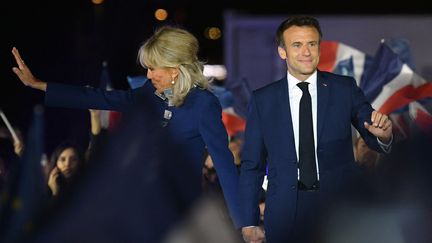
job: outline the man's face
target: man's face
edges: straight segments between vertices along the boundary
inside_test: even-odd
[[[293,26],[283,31],[283,37],[285,45],[284,47],[278,47],[278,51],[281,58],[286,60],[288,70],[291,75],[302,81],[306,80],[316,69],[319,62],[320,51],[319,46],[320,39],[319,32],[315,28],[307,26]]]

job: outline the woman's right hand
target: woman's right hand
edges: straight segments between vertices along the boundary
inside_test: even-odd
[[[47,85],[47,83],[40,80],[34,77],[30,70],[24,62],[19,53],[17,48],[13,47],[12,49],[12,53],[14,56],[17,63],[18,67],[13,67],[12,69],[13,71],[18,77],[24,85],[37,89],[44,91],[46,91]]]
[[[53,197],[54,196],[58,195],[59,192],[59,188],[58,179],[60,175],[60,171],[56,165],[52,170],[49,175],[48,184],[49,187],[52,192]]]

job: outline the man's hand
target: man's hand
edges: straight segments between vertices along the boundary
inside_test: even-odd
[[[257,226],[252,226],[254,227],[243,227],[242,229],[242,233],[244,241],[248,243],[260,243],[265,242],[265,235],[263,229]]]
[[[387,145],[390,141],[392,136],[392,123],[388,116],[377,111],[373,111],[371,117],[372,124],[365,122],[364,123],[365,128],[382,142]]]

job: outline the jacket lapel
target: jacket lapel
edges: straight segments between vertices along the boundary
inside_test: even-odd
[[[288,82],[286,77],[279,81],[280,85],[276,86],[278,87],[278,100],[276,104],[281,104],[279,110],[278,108],[278,112],[280,112],[282,119],[284,129],[285,127],[286,129],[282,132],[287,135],[286,137],[287,139],[291,139],[292,144],[294,144],[294,137],[292,119],[289,98]]]
[[[317,141],[317,145],[320,140],[322,132],[322,130],[324,126],[325,116],[328,105],[330,90],[331,85],[329,81],[325,79],[320,71],[318,71],[317,80]]]

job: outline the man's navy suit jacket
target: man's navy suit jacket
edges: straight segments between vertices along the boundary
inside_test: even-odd
[[[296,206],[298,202],[297,198],[298,166],[288,92],[288,83],[286,77],[253,92],[245,134],[245,142],[242,154],[242,160],[240,180],[240,198],[247,225],[257,225],[259,217],[258,205],[260,189],[268,166],[268,182],[264,220],[267,239],[283,239],[289,235],[295,221]],[[351,124],[356,128],[369,146],[378,151],[382,151],[375,137],[365,129],[363,123],[370,120],[373,109],[366,100],[363,93],[357,86],[353,78],[325,72],[318,71],[317,78],[317,154],[319,170],[319,194],[325,194],[338,193],[349,175],[348,171],[355,165],[353,153]]]

